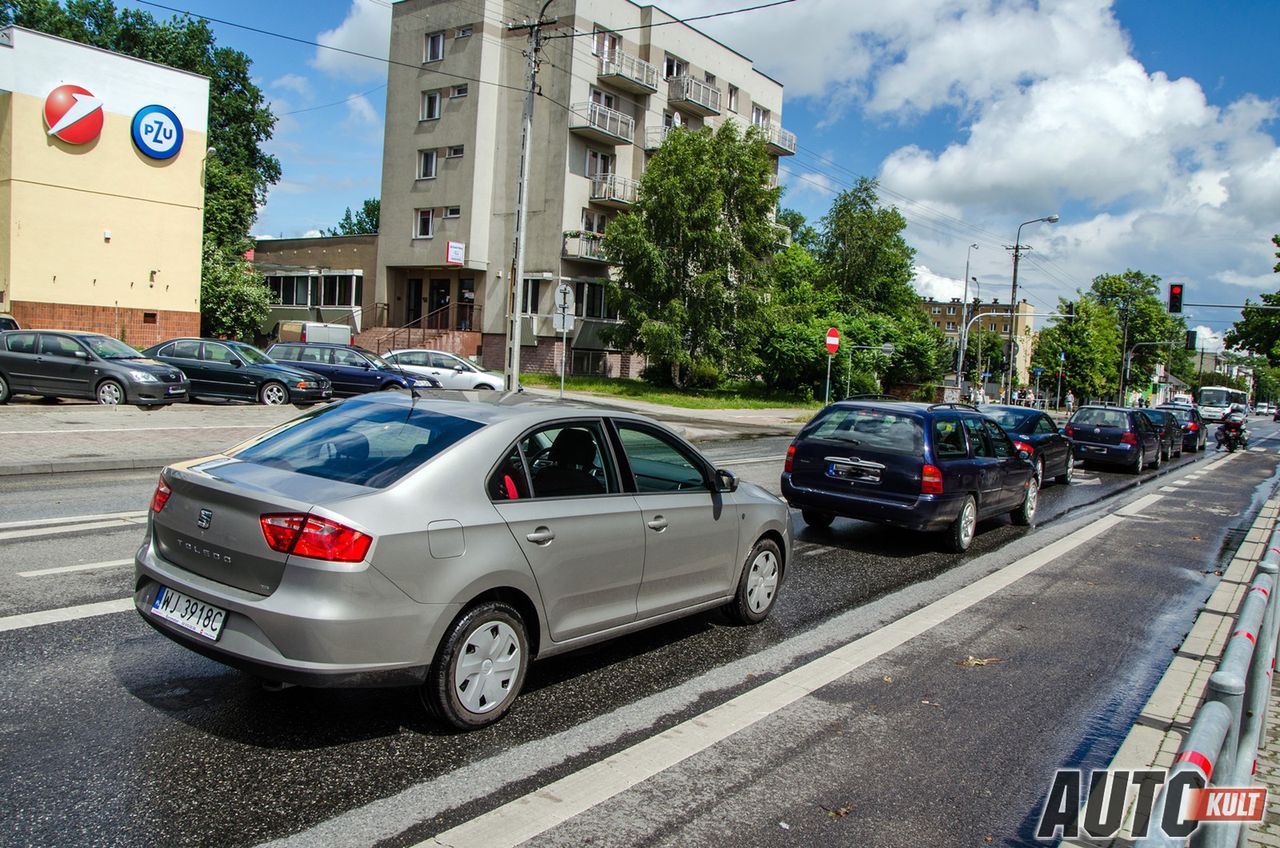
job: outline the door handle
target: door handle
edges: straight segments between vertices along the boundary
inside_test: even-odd
[[[526,539],[531,542],[540,545],[545,545],[550,543],[555,537],[554,533],[549,527],[541,526],[526,535]]]
[[[645,523],[649,528],[658,532],[661,532],[667,528],[668,524],[667,520],[662,515],[657,515]]]

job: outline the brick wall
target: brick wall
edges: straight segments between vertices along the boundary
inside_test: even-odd
[[[58,329],[100,333],[121,339],[134,348],[140,350],[170,338],[200,336],[200,314],[195,312],[133,309],[85,305],[47,303],[15,300],[11,304],[11,312],[21,327],[33,329]],[[148,315],[154,315],[155,323],[145,323]]]
[[[523,345],[521,355],[521,372],[559,374],[561,347],[559,338],[539,338],[537,346]],[[484,334],[481,348],[481,364],[484,369],[501,372],[505,369],[505,337],[500,334]],[[646,364],[644,355],[625,353],[608,353],[608,375],[637,379]],[[572,376],[572,349],[566,364]]]

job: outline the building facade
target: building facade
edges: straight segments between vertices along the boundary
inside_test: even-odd
[[[962,331],[967,327],[971,340],[979,330],[995,332],[1007,338],[1012,325],[1017,350],[1014,359],[1015,381],[1023,386],[1031,382],[1031,360],[1035,338],[1034,309],[1026,299],[1021,300],[1015,309],[994,299],[987,303],[975,298],[967,304],[959,298],[952,298],[948,301],[940,301],[925,296],[918,304],[934,327],[942,331],[954,345],[958,345]]]
[[[258,238],[250,258],[256,270],[262,273],[270,291],[271,311],[262,329],[269,335],[275,323],[287,320],[299,320],[349,324],[357,334],[365,328],[385,325],[385,310],[380,311],[374,307],[373,284],[378,268],[378,235],[364,235],[276,239]]]
[[[209,82],[206,78],[17,27],[0,29],[0,311],[10,311],[22,325],[104,332],[142,348],[168,337],[199,334],[202,226]]]
[[[531,142],[525,250],[525,293],[521,304],[524,369],[553,371],[559,368],[560,340],[552,325],[555,289],[563,282],[574,288],[577,322],[569,339],[571,372],[635,376],[641,362],[607,346],[599,331],[617,316],[604,291],[611,266],[605,261],[601,238],[609,219],[634,205],[638,181],[648,158],[673,126],[696,128],[729,120],[760,126],[775,157],[795,153],[795,137],[781,128],[782,86],[753,68],[749,59],[656,8],[622,0],[555,0],[548,12],[559,19],[543,49]],[[394,4],[387,97],[378,271],[373,300],[385,305],[389,324],[477,334],[485,367],[504,368],[514,265],[514,233],[526,64],[524,31],[508,31],[505,22],[525,18],[527,6],[506,0],[405,0]]]

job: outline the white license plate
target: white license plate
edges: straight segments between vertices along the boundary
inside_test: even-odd
[[[167,388],[168,394],[181,394],[186,390],[180,386],[171,386]]]
[[[150,612],[157,616],[214,641],[218,639],[227,616],[226,611],[195,599],[162,585],[158,590]]]

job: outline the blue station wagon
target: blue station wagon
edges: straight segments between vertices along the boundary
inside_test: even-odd
[[[978,520],[1007,513],[1016,524],[1029,525],[1034,519],[1039,489],[1027,451],[1018,450],[1002,427],[969,405],[854,400],[835,403],[823,409],[803,428],[789,448],[781,480],[782,494],[810,526],[824,528],[839,516],[918,530],[946,532],[949,546],[959,553],[970,548]]]

